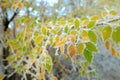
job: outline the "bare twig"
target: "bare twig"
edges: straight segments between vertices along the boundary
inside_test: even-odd
[[[96,26],[105,25],[106,23],[110,23],[115,22],[120,20],[120,17],[117,17],[117,18],[109,20],[106,22],[101,22],[100,20],[101,23],[98,22],[96,25]]]

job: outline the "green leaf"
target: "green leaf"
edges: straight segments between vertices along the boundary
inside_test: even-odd
[[[82,76],[85,76],[85,70],[82,71]]]
[[[96,71],[93,71],[92,74],[92,76],[95,76],[96,75]]]
[[[18,53],[15,54],[15,58],[18,58],[22,57],[22,54],[18,52]]]
[[[98,50],[96,46],[91,42],[87,42],[89,43],[86,43],[86,47],[89,51],[94,52],[98,52]]]
[[[63,17],[59,17],[58,20],[59,21],[65,20],[64,19]]]
[[[109,39],[110,35],[111,37],[112,28],[109,26],[105,26],[102,31],[103,40],[105,41],[105,40]]]
[[[96,22],[97,21],[90,21],[87,27],[89,28],[93,28],[95,26]]]
[[[54,34],[57,34],[57,31],[54,29],[53,29],[50,31]]]
[[[39,19],[38,22],[41,23],[43,21]]]
[[[17,67],[17,63],[14,62],[11,64],[12,68],[16,68]]]
[[[49,73],[51,71],[52,67],[52,58],[51,57],[47,55],[45,59],[45,66]]]
[[[47,29],[45,27],[41,27],[43,28],[41,29],[43,34],[46,35],[47,33]]]
[[[81,20],[89,20],[88,17],[82,17]]]
[[[46,68],[48,72],[50,72],[52,68],[52,66],[48,64],[46,64]]]
[[[34,22],[31,26],[30,24],[30,28],[32,28],[33,29],[35,25]]]
[[[78,29],[80,24],[79,20],[77,19],[76,19],[74,24],[76,29]]]
[[[90,63],[92,62],[93,57],[92,52],[88,51],[90,50],[85,49],[83,54],[84,54],[85,59]]]
[[[112,38],[115,43],[119,43],[120,41],[120,36],[119,38],[120,32],[120,27],[117,27],[117,29],[116,27],[112,33]]]
[[[13,55],[9,56],[5,59],[7,59],[9,63],[11,63],[15,60],[15,56]]]
[[[67,23],[64,21],[60,21],[60,25],[65,25]]]
[[[68,19],[69,24],[70,23],[73,23],[74,22],[74,18],[72,18]]]
[[[26,46],[23,46],[23,51],[25,52],[27,50]]]
[[[17,68],[18,72],[23,72],[25,70],[24,66],[20,66]]]
[[[88,36],[90,40],[91,41],[95,43],[97,42],[97,37],[95,33],[95,31],[94,33],[91,29],[89,32],[88,30]]]
[[[64,30],[65,33],[68,33],[68,26],[66,26]]]
[[[101,32],[102,32],[102,31],[104,27],[102,26],[98,26],[98,31]]]
[[[118,14],[117,13],[115,10],[112,10],[111,9],[110,14],[114,16]]]
[[[53,46],[54,41],[53,43],[53,37],[50,37],[50,42],[49,40],[51,46],[52,44]]]

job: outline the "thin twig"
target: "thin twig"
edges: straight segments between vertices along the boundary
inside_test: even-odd
[[[110,23],[115,22],[120,20],[120,17],[117,17],[117,18],[110,20],[109,20],[106,22],[97,23],[96,26],[105,25],[106,23]]]

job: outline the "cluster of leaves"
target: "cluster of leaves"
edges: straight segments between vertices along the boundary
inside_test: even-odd
[[[23,1],[21,0],[11,0],[3,1],[1,0],[0,4],[3,12],[6,10],[6,5],[7,7],[7,8],[11,8],[14,9],[15,12],[18,8],[21,9],[22,9],[24,5],[23,6]]]
[[[119,48],[120,38],[118,36],[120,33],[120,27],[119,22],[120,18],[118,15],[117,17],[117,12],[116,12],[113,10],[109,11],[109,14],[108,14],[104,12],[103,15],[104,16],[106,17],[104,18],[108,18],[109,17],[111,19],[104,21],[104,23],[105,25],[98,26],[98,30],[99,34],[101,37],[103,42],[104,42],[106,49],[110,50],[112,55],[115,56],[119,57],[120,55],[120,51],[118,50]]]
[[[53,60],[49,50],[46,48],[49,46],[56,49],[55,53],[51,53],[56,56],[61,56],[62,54],[64,58],[68,57],[69,58],[73,61],[74,66],[76,65],[80,65],[81,67],[78,71],[84,75],[88,72],[93,72],[88,69],[86,72],[86,69],[91,65],[94,55],[94,53],[98,53],[98,50],[97,45],[98,39],[102,39],[105,44],[105,47],[110,50],[111,50],[112,54],[113,55],[120,56],[120,52],[117,52],[116,47],[120,45],[117,44],[120,42],[120,38],[118,36],[120,33],[120,28],[119,23],[117,26],[119,19],[116,12],[112,10],[111,11],[102,13],[102,17],[97,16],[78,18],[71,18],[67,20],[66,20],[62,17],[61,17],[56,20],[51,21],[43,23],[38,19],[36,18],[32,18],[25,16],[18,18],[16,18],[16,26],[15,24],[16,30],[16,38],[14,39],[9,39],[9,31],[6,32],[6,39],[7,37],[6,45],[10,46],[9,52],[10,50],[11,54],[11,55],[7,57],[9,64],[7,67],[11,67],[14,68],[13,74],[15,72],[16,72],[22,75],[26,80],[26,74],[30,74],[33,78],[40,79],[45,79],[45,75],[46,71],[51,75],[53,80],[56,80],[56,78],[53,74]],[[81,61],[76,61],[76,56],[82,56]]]

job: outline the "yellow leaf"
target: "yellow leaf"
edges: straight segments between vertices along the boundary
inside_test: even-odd
[[[90,38],[86,37],[83,36],[81,40],[82,43],[85,43],[89,41],[89,39]]]
[[[30,45],[30,41],[26,41],[26,46],[29,47]]]
[[[5,75],[0,75],[0,80],[3,80],[5,77]]]
[[[55,76],[51,79],[54,80],[58,80]]]
[[[41,73],[36,77],[39,79],[44,79],[44,75],[45,74]]]
[[[119,54],[120,56],[120,53],[118,52],[116,52],[116,56],[118,57],[120,57]]]
[[[45,54],[48,55],[49,55],[49,53],[47,49]]]
[[[69,53],[70,57],[74,57],[76,53],[76,49],[74,45],[72,43],[68,48]]]
[[[67,57],[66,53],[63,53],[62,56],[63,58],[67,58]]]
[[[81,34],[82,37],[81,42],[88,42],[89,40],[88,36],[88,32],[85,30],[83,30]]]
[[[120,52],[118,52],[118,57],[120,57]]]
[[[105,12],[101,12],[103,13],[101,14],[103,18],[107,16],[107,12],[103,11]]]
[[[36,70],[36,74],[39,73],[40,73],[40,69],[42,68],[37,68]]]
[[[58,46],[59,47],[65,44],[67,40],[68,39],[64,38],[61,40],[60,41],[60,37],[56,37],[55,46]]]
[[[102,36],[104,41],[109,39],[112,32],[112,28],[109,26],[105,26],[102,31]]]
[[[44,65],[40,62],[39,65],[40,67]]]
[[[45,73],[45,68],[42,67],[41,69],[41,73]]]
[[[108,41],[106,41],[105,44],[106,49],[109,49],[110,47],[110,42]]]
[[[22,54],[20,53],[16,53],[15,56],[17,58],[22,57]]]
[[[72,35],[69,36],[71,41],[74,42],[76,41],[76,39],[75,35],[70,34]]]
[[[53,70],[51,68],[50,74],[53,74]]]
[[[116,54],[115,47],[112,47],[111,50],[112,55],[115,56]]]
[[[104,41],[108,38],[108,36],[107,32],[102,32],[103,37]]]
[[[15,6],[20,2],[16,0],[13,0],[15,1],[11,1],[13,2],[13,6]]]
[[[77,45],[77,49],[78,53],[82,53],[84,49],[84,44],[82,43],[80,43]]]
[[[96,15],[92,17],[92,20],[98,20],[99,18],[100,17]]]
[[[64,45],[60,46],[61,53],[62,52],[64,52]]]
[[[72,30],[71,33],[72,35],[76,35],[77,33],[77,31],[76,30]]]
[[[38,53],[40,53],[41,49],[39,46],[37,49]]]
[[[34,36],[38,36],[39,34],[36,30],[34,33]]]
[[[83,30],[81,34],[82,36],[83,38],[83,36],[86,37],[88,36],[88,34],[86,30]]]
[[[43,23],[47,25],[48,23],[48,21],[46,21]]]
[[[28,29],[27,27],[26,32],[31,33],[32,31],[29,27]],[[18,24],[18,26],[19,26],[19,25]]]
[[[32,58],[30,60],[31,64],[35,63],[36,61],[36,59]]]
[[[35,41],[36,44],[38,44],[42,41],[43,37],[41,34],[40,37],[39,35]]]
[[[23,7],[23,3],[19,3],[18,5],[21,10]]]
[[[58,45],[60,41],[60,37],[58,36],[56,36],[55,39],[55,46],[59,46]]]
[[[66,43],[67,39],[66,37],[61,40],[61,44],[59,45],[62,45]]]
[[[60,41],[60,37],[58,36],[55,37],[55,42],[59,42]]]
[[[62,80],[66,80],[63,78],[59,79]]]
[[[65,69],[66,73],[70,74],[72,71],[69,69]]]
[[[88,20],[84,20],[83,23],[84,26],[86,27],[89,23],[89,21]]]

